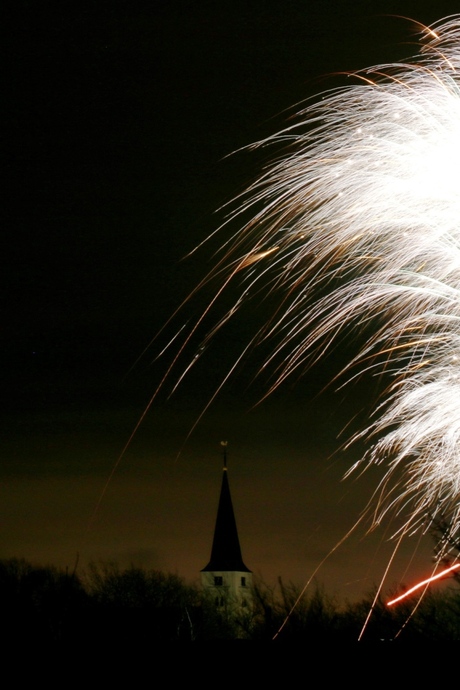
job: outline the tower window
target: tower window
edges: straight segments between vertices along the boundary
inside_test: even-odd
[[[214,576],[214,586],[223,586],[223,577],[221,576]]]
[[[242,575],[241,580],[241,586],[244,587],[246,586],[246,577],[243,577]]]

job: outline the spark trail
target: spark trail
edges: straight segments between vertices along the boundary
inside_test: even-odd
[[[193,366],[221,326],[227,323],[248,299],[261,294],[278,300],[267,323],[255,332],[249,346],[256,346],[276,336],[276,344],[264,367],[271,366],[276,378],[267,395],[292,375],[299,375],[353,330],[365,334],[345,372],[352,379],[357,372],[386,373],[389,386],[370,418],[370,423],[349,442],[365,437],[370,450],[348,472],[374,464],[386,466],[386,474],[376,491],[375,524],[385,516],[402,514],[404,522],[398,536],[418,531],[440,517],[449,522],[453,536],[460,528],[460,185],[460,14],[421,31],[419,55],[405,62],[378,66],[355,73],[356,84],[324,93],[319,100],[306,106],[290,127],[253,147],[278,147],[275,161],[237,202],[221,232],[237,221],[244,226],[225,243],[219,264],[203,283],[218,277],[222,286],[203,314],[208,317],[229,285],[240,280],[240,296],[205,336],[185,372]],[[176,364],[203,322],[202,316],[175,357]]]
[[[389,607],[401,601],[412,594],[416,591],[425,586],[426,587],[435,581],[439,580],[460,567],[460,563],[457,563],[426,579],[418,583],[402,594],[395,598],[387,602],[387,606]]]

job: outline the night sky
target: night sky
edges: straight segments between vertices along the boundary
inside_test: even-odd
[[[179,327],[196,321],[216,287],[210,284],[159,331],[216,260],[213,253],[237,228],[234,224],[186,259],[187,255],[221,224],[225,211],[215,212],[254,180],[263,161],[258,154],[231,153],[284,127],[294,103],[347,81],[337,73],[404,58],[416,52],[414,27],[394,14],[430,23],[459,9],[456,2],[365,0],[208,1],[160,0],[153,2],[34,3],[17,0],[8,14],[10,24],[5,44],[7,141],[1,281],[2,341],[1,365],[0,557],[24,557],[36,563],[73,567],[78,555],[81,570],[92,560],[109,560],[175,572],[193,582],[209,559],[221,477],[220,440],[228,441],[230,483],[245,564],[271,584],[279,576],[302,585],[358,519],[381,475],[377,468],[344,482],[340,479],[364,448],[341,452],[337,436],[350,418],[366,419],[377,391],[370,380],[345,389],[320,392],[348,356],[342,350],[257,406],[268,380],[254,378],[265,353],[253,352],[189,435],[198,417],[253,331],[250,307],[218,337],[175,394],[167,398],[180,370],[168,378],[117,469],[97,510],[100,495],[120,454],[170,362],[170,351],[156,358]],[[347,598],[365,593],[378,581],[393,547],[388,538],[398,525],[395,520],[366,536],[364,525],[322,566],[317,579]],[[390,573],[388,586],[415,580],[430,570],[433,546],[430,537],[408,540]],[[269,301],[258,306],[258,319],[271,309]]]

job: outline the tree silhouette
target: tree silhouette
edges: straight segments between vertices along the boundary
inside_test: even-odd
[[[101,633],[114,639],[119,643],[137,645],[157,640],[161,641],[192,640],[196,634],[196,611],[199,605],[199,596],[196,588],[186,585],[179,576],[154,570],[144,570],[133,566],[126,569],[120,569],[116,563],[104,563],[90,566],[87,582],[87,588],[92,599],[97,606],[97,622]]]
[[[39,644],[43,645],[71,640],[78,635],[80,624],[88,610],[89,598],[76,574],[50,567],[34,566],[23,559],[0,560],[0,606],[4,628],[8,633],[9,644]]]
[[[460,537],[459,530],[454,528],[453,524],[444,518],[441,518],[433,522],[432,533],[435,540],[435,560],[440,562],[447,567],[449,567],[460,558]],[[452,571],[451,577],[460,584],[460,571]]]

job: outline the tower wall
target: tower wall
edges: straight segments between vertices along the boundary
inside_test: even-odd
[[[250,610],[253,604],[252,575],[251,571],[225,571],[221,570],[209,571],[201,571],[201,582],[204,593],[214,604],[217,608],[221,608],[231,612]]]

